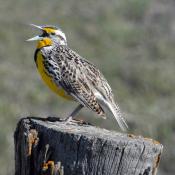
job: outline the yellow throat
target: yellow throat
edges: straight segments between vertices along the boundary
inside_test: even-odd
[[[37,45],[37,49],[39,49],[46,46],[51,46],[53,43],[51,39],[49,38],[43,38],[43,39],[38,41]]]

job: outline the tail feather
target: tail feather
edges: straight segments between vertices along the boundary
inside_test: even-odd
[[[128,126],[124,118],[123,118],[119,108],[115,103],[115,102],[108,101],[98,92],[94,95],[96,95],[97,99],[102,106],[106,107],[113,115],[117,121],[118,123],[118,124],[123,131],[126,131],[128,128]]]
[[[128,128],[128,126],[124,118],[123,118],[119,108],[117,105],[110,104],[108,101],[107,103],[109,110],[110,110],[117,121],[120,127],[123,131],[126,131]]]

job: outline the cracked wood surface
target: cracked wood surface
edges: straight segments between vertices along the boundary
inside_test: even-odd
[[[46,119],[28,117],[20,120],[15,131],[15,175],[42,175],[46,174],[63,175],[112,175],[155,175],[156,173],[163,147],[161,144],[151,139],[140,137],[142,136],[136,136],[129,134],[119,133],[87,125],[69,124],[65,124],[65,122],[57,121]],[[58,170],[57,164],[60,164],[62,169]],[[52,162],[50,167],[45,165],[50,165],[46,162]]]

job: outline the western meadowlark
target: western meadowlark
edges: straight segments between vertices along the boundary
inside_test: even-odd
[[[71,119],[85,106],[95,112],[99,115],[104,117],[106,109],[111,112],[117,121],[121,129],[124,130],[127,128],[127,124],[122,116],[119,108],[117,104],[115,103],[113,94],[110,86],[107,81],[99,70],[91,63],[84,58],[68,47],[66,37],[60,28],[53,26],[48,25],[40,26],[35,25],[31,24],[33,26],[40,29],[42,32],[42,34],[27,40],[28,41],[32,41],[37,40],[38,42],[37,47],[34,58],[37,68],[43,80],[48,86],[52,90],[57,94],[69,100],[76,100],[79,104],[77,107],[70,115],[67,119]]]

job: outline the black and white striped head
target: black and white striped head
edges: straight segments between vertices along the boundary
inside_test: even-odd
[[[31,24],[31,26],[33,26],[41,30],[43,32],[39,35],[34,37],[27,40],[28,41],[36,41],[34,40],[41,41],[45,41],[46,45],[50,45],[56,43],[57,43],[61,45],[67,45],[67,42],[66,37],[64,33],[61,29],[55,26],[49,25],[38,26],[38,25]]]

